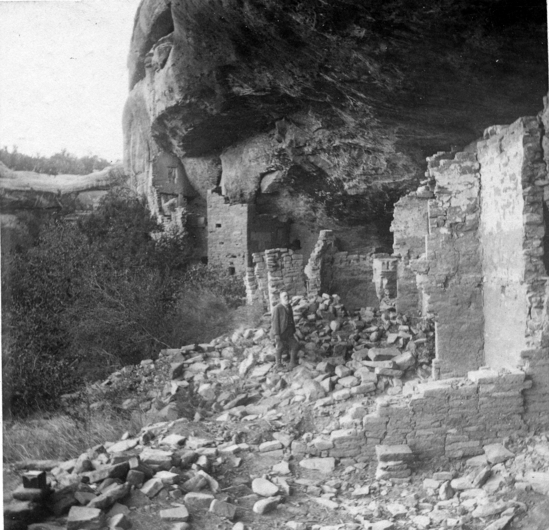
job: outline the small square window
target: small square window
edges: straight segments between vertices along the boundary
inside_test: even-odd
[[[221,228],[222,224],[221,226],[221,223],[216,223],[216,228]]]

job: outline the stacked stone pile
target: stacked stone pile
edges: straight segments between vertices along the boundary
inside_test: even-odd
[[[407,317],[392,311],[381,312],[372,308],[364,308],[352,316],[348,314],[337,295],[316,297],[293,297],[292,304],[297,329],[296,334],[301,346],[300,354],[301,364],[288,395],[290,400],[319,400],[318,407],[327,407],[356,397],[385,393],[392,395],[401,394],[407,377],[429,377],[434,345],[433,324],[429,321]],[[122,405],[126,409],[137,408],[149,416],[149,421],[174,420],[183,417],[193,417],[195,409],[205,405],[209,413],[223,411],[237,396],[233,371],[238,369],[238,378],[263,378],[271,371],[274,358],[274,349],[268,337],[268,324],[262,328],[235,331],[230,337],[223,336],[207,344],[189,345],[179,349],[163,350],[156,361],[146,360],[139,365],[124,368],[114,373],[102,385],[96,385],[97,394],[106,393],[121,386],[135,392],[137,397],[127,399]],[[260,390],[270,392],[269,385],[279,379],[268,377]]]
[[[378,463],[376,474],[376,479],[389,479],[395,482],[408,482],[412,472],[409,464],[415,459],[412,452],[408,445],[398,445],[394,446],[384,445],[375,446]]]

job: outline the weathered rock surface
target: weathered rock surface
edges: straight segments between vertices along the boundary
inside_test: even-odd
[[[206,190],[220,185],[230,202],[255,202],[259,213],[288,217],[300,226],[296,229],[305,244],[307,226],[334,228],[348,247],[382,242],[387,206],[424,173],[424,156],[456,146],[467,145],[492,123],[509,123],[518,115],[536,114],[546,87],[545,9],[540,0],[523,9],[501,0],[487,3],[434,2],[425,10],[402,1],[371,4],[261,1],[237,3],[144,0],[137,12],[129,60],[131,92],[124,112],[125,166],[140,192],[155,186],[150,169],[161,152],[175,155],[184,169],[186,192],[205,213]]]

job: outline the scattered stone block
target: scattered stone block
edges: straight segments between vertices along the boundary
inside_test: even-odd
[[[440,487],[438,491],[438,493],[439,499],[443,501],[451,499],[454,495],[454,490],[452,487],[450,482],[446,480]]]
[[[505,461],[511,458],[514,458],[515,455],[504,447],[502,444],[497,443],[484,446],[484,452],[489,463],[493,464],[497,464]]]
[[[258,501],[254,504],[253,509],[254,513],[261,515],[265,514],[273,510],[277,507],[280,502],[281,498],[279,497],[272,497],[270,498],[262,499]]]
[[[148,497],[151,498],[155,497],[165,486],[163,482],[159,479],[153,478],[146,482],[140,490],[143,493]]]
[[[283,461],[279,463],[275,465],[274,465],[272,469],[273,473],[280,475],[287,475],[291,473],[291,471],[288,462],[284,461]]]
[[[45,471],[38,471],[27,471],[22,475],[23,487],[26,488],[46,490],[47,488],[47,479]]]
[[[233,520],[236,515],[236,507],[230,503],[215,499],[211,503],[208,511],[220,517],[223,517],[229,520]]]
[[[108,478],[117,478],[125,480],[127,474],[129,470],[129,462],[123,462],[112,466],[106,466],[102,468],[87,472],[83,473],[82,472],[82,476],[87,478],[90,483],[100,482]]]
[[[104,515],[100,509],[96,508],[74,506],[70,509],[67,521],[67,530],[101,530],[104,525]]]
[[[300,466],[306,469],[318,471],[322,472],[327,474],[332,473],[335,468],[335,458],[331,457],[327,457],[325,458],[310,458],[301,460],[299,463]]]
[[[116,501],[121,499],[125,497],[130,491],[131,485],[126,483],[120,485],[118,484],[114,484],[108,488],[99,496],[89,502],[87,506],[90,508],[97,508],[104,509],[108,508],[113,505]]]
[[[324,507],[330,510],[334,510],[338,508],[339,504],[336,502],[324,497],[312,497],[311,500]]]
[[[86,505],[92,500],[96,498],[96,497],[95,493],[90,492],[78,491],[74,493],[74,494],[75,499],[82,505]]]
[[[414,456],[412,451],[408,445],[403,444],[399,445],[376,445],[375,449],[377,457],[380,462],[397,461],[402,461],[409,462],[413,460]]]
[[[183,446],[186,440],[186,437],[174,433],[165,437],[160,440],[160,445],[167,445],[176,448]]]
[[[119,503],[115,503],[110,509],[107,515],[108,518],[112,517],[116,515],[121,514],[127,515],[130,511],[128,507],[124,505]]]
[[[252,481],[252,491],[255,493],[264,497],[271,497],[276,495],[279,491],[279,487],[274,484],[268,480],[263,478],[257,478]]]
[[[111,517],[108,521],[109,530],[110,529],[120,528],[124,530],[131,528],[132,524],[128,517],[124,513],[120,513]]]
[[[171,468],[173,464],[173,452],[156,449],[152,449],[148,448],[143,450],[140,456],[141,461],[154,469],[162,469],[167,470]]]
[[[400,350],[395,347],[388,347],[386,348],[373,348],[369,349],[368,353],[368,357],[374,362],[383,361],[390,361],[401,354]]]
[[[107,452],[112,454],[113,453],[118,453],[127,451],[133,448],[138,445],[140,439],[129,439],[121,441],[115,443],[107,448]]]
[[[208,510],[214,499],[215,499],[213,495],[209,493],[193,492],[188,492],[183,498],[185,505],[191,508],[202,510]]]
[[[180,477],[179,474],[168,471],[163,470],[158,472],[157,472],[153,478],[161,480],[163,484],[167,485],[171,485],[176,484],[180,481]]]
[[[395,530],[395,524],[392,522],[387,520],[383,520],[375,523],[371,526],[371,530]]]
[[[165,521],[179,521],[186,522],[190,519],[190,515],[186,507],[181,505],[177,507],[168,509],[160,510],[160,518]]]
[[[135,469],[130,469],[126,478],[126,480],[128,483],[137,487],[141,486],[144,483],[145,479],[145,474],[142,472]]]
[[[277,440],[273,440],[275,441],[269,441],[262,443],[259,447],[259,451],[263,453],[268,452],[269,452],[283,448],[283,444],[279,441]]]

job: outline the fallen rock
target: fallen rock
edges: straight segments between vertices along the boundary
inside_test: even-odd
[[[414,457],[413,453],[409,446],[404,444],[398,445],[376,445],[375,448],[378,460],[381,462],[395,461],[410,462]]]
[[[185,505],[191,508],[198,509],[208,510],[214,499],[213,495],[209,493],[193,492],[189,492],[183,498]]]
[[[291,473],[291,471],[288,462],[284,461],[283,461],[279,463],[275,465],[274,465],[272,469],[273,473],[280,475],[287,475]]]
[[[116,501],[122,499],[129,493],[131,486],[128,482],[120,485],[114,484],[110,486],[100,495],[94,499],[89,502],[87,506],[89,508],[97,508],[104,509],[108,508],[113,505]]]
[[[74,506],[70,509],[67,521],[67,530],[100,530],[104,525],[104,515],[99,508],[94,508]]]
[[[487,445],[483,447],[486,457],[489,463],[493,464],[497,464],[505,461],[516,456],[508,450],[501,444],[496,443],[496,444]]]
[[[505,502],[501,501],[491,502],[477,506],[472,512],[472,516],[476,518],[483,518],[498,514],[504,511],[507,506]]]
[[[283,444],[279,441],[277,440],[273,440],[275,441],[268,441],[263,443],[259,445],[259,451],[263,453],[281,449],[283,448]]]
[[[90,483],[100,482],[108,478],[117,478],[125,480],[127,474],[129,470],[129,462],[123,462],[112,466],[106,466],[102,468],[87,472],[81,474],[82,477],[86,477]]]
[[[109,529],[120,529],[127,530],[131,528],[132,524],[128,517],[124,514],[120,513],[113,516],[108,520]]]
[[[279,497],[272,497],[270,498],[262,499],[256,502],[253,507],[253,511],[258,514],[262,515],[271,511],[276,508],[282,499]]]
[[[186,507],[181,505],[177,507],[168,509],[160,510],[160,519],[167,521],[181,521],[185,522],[190,519],[190,515]]]
[[[274,484],[268,480],[263,478],[257,478],[252,481],[252,491],[255,493],[264,497],[272,497],[276,495],[279,491],[279,487]]]
[[[153,478],[146,482],[140,490],[144,494],[148,497],[151,498],[155,497],[164,487],[164,483],[159,479]]]
[[[215,499],[211,503],[209,508],[209,512],[224,518],[231,520],[235,519],[236,511],[236,507],[230,503]]]
[[[335,458],[329,457],[324,458],[310,458],[301,460],[299,463],[300,466],[306,469],[319,471],[327,474],[332,472],[335,468]]]

